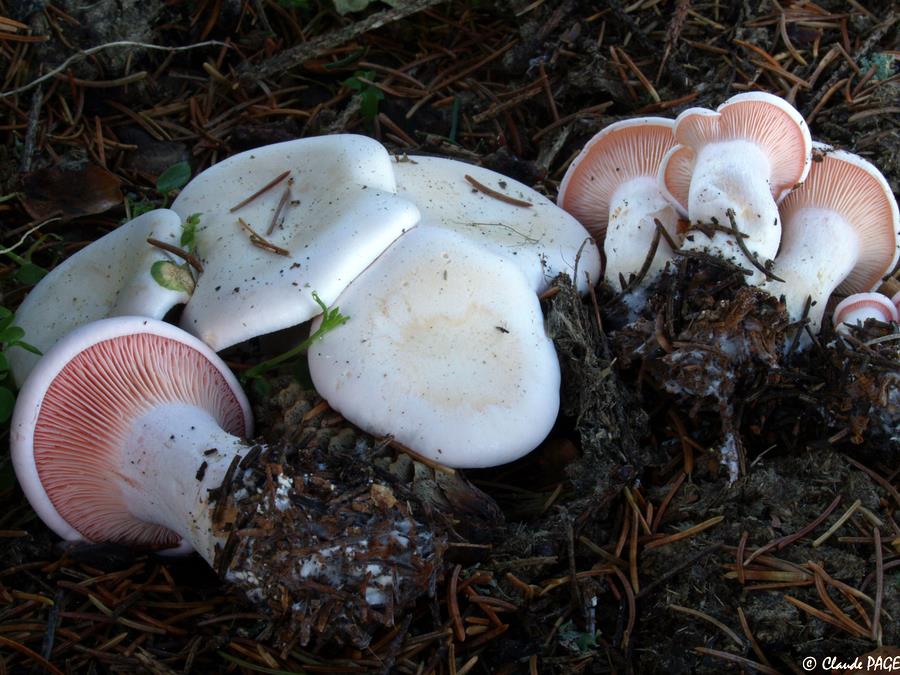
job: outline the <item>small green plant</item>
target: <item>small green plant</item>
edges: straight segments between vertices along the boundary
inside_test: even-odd
[[[15,386],[10,375],[10,370],[6,352],[13,348],[20,348],[40,356],[40,350],[24,341],[25,332],[22,328],[12,325],[14,318],[14,312],[4,307],[0,307],[0,424],[5,425],[12,414],[16,398],[15,393]]]
[[[191,169],[189,163],[185,161],[181,161],[169,167],[158,176],[156,183],[157,191],[167,197],[173,191],[181,188],[188,183],[191,177]]]
[[[559,633],[559,641],[562,646],[570,651],[577,653],[582,653],[590,651],[597,647],[597,633],[584,632],[578,630],[573,621],[566,621],[560,628]]]
[[[372,124],[378,113],[379,106],[379,102],[384,99],[384,93],[377,87],[372,84],[375,78],[375,72],[370,70],[356,71],[352,77],[346,79],[342,84],[359,93],[360,99],[360,111],[368,124]]]
[[[256,365],[243,373],[241,379],[243,384],[253,386],[256,392],[264,395],[268,393],[268,382],[261,377],[267,372],[279,365],[300,355],[326,334],[346,323],[350,318],[341,313],[338,307],[328,308],[314,290],[311,296],[323,311],[322,322],[317,330],[295,347],[273,358]],[[302,374],[295,374],[301,380]]]
[[[39,282],[49,272],[45,268],[32,262],[32,254],[49,239],[60,239],[56,235],[42,234],[24,251],[20,254],[15,252],[40,226],[35,226],[23,234],[21,238],[14,244],[6,248],[0,249],[0,253],[6,256],[19,266],[13,276],[14,280],[24,285],[31,286]]]
[[[162,287],[170,290],[192,294],[196,284],[196,280],[190,264],[186,262],[179,264],[169,260],[158,260],[153,263],[150,270],[152,278]],[[182,233],[180,239],[180,244],[184,251],[190,254],[196,254],[196,232],[200,219],[200,214],[196,213],[189,216],[182,225]]]
[[[15,262],[19,266],[13,277],[18,282],[28,286],[32,286],[38,283],[42,278],[48,274],[48,270],[30,261],[30,252],[24,256],[18,255],[10,251],[5,251],[5,254]]]
[[[164,208],[168,206],[171,193],[183,187],[189,182],[192,176],[192,171],[188,162],[182,161],[170,166],[157,177],[156,190],[161,195],[161,199],[149,199],[130,193],[125,197],[125,219],[121,222],[127,222],[157,208]]]
[[[199,225],[201,213],[194,213],[189,216],[182,225],[182,232],[180,240],[180,244],[183,249],[190,253],[196,253],[196,242],[197,226]]]

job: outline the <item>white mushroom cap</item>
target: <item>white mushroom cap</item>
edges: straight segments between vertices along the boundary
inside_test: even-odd
[[[389,154],[378,142],[362,136],[340,135],[310,138],[271,145],[236,155],[204,171],[186,186],[171,208],[183,216],[197,212],[201,214],[196,236],[197,248],[205,267],[181,320],[181,326],[218,350],[256,336],[303,323],[321,311],[310,294],[315,291],[327,305],[400,234],[417,223],[420,214],[413,204],[393,194],[395,183]],[[253,245],[250,234],[240,227],[239,217],[261,237],[286,255]],[[289,170],[282,181],[238,209],[233,208]],[[278,221],[270,234],[266,232],[277,217]]]
[[[590,276],[592,285],[599,280],[600,266],[599,250],[582,225],[550,200],[524,184],[490,170],[455,160],[433,157],[411,156],[394,162],[398,193],[414,202],[420,208],[424,221],[451,229],[512,260],[522,269],[537,293],[543,292],[554,277],[563,272],[568,273],[583,294],[588,290],[586,275]],[[509,198],[531,206],[517,205],[480,191],[466,179],[467,174],[482,185]]]
[[[900,322],[900,314],[896,305],[883,294],[871,292],[849,295],[835,307],[833,315],[833,322],[838,332],[848,333],[848,325],[864,324],[867,319],[873,318],[886,323],[892,322],[896,323]]]
[[[33,288],[17,310],[15,324],[25,331],[24,340],[44,352],[51,348],[61,337],[80,325],[110,316],[132,314],[160,319],[175,305],[187,302],[189,293],[166,289],[151,277],[151,268],[156,261],[172,259],[170,255],[146,242],[149,237],[177,246],[180,242],[182,222],[177,213],[167,209],[158,209],[144,214],[126,223],[87,246],[58,265]],[[38,356],[19,348],[7,352],[13,377],[20,386],[38,360]]]
[[[106,541],[163,547],[177,545],[183,536],[195,543],[208,536],[207,491],[223,473],[229,461],[228,450],[240,448],[237,437],[250,434],[252,425],[249,404],[231,371],[206,345],[173,325],[141,317],[115,317],[83,325],[66,336],[47,352],[31,373],[19,395],[11,425],[11,453],[17,477],[35,511],[47,525],[66,540]],[[219,471],[209,470],[203,481],[194,475],[209,448],[217,448]],[[203,523],[207,526],[201,534],[194,531]],[[204,553],[210,555],[211,545],[203,545]]]
[[[400,238],[339,296],[337,304],[350,321],[323,336],[309,351],[309,368],[317,391],[351,422],[374,435],[392,435],[398,442],[435,461],[454,467],[487,467],[511,461],[533,450],[547,435],[555,422],[559,404],[560,370],[553,345],[545,332],[540,306],[531,284],[509,257],[499,256],[459,234],[439,227],[421,225]]]
[[[631,274],[639,272],[646,258],[656,232],[655,220],[659,220],[674,239],[678,239],[677,228],[678,214],[659,191],[657,180],[660,164],[666,152],[675,145],[674,120],[656,117],[627,119],[607,126],[594,136],[570,165],[561,183],[557,203],[580,221],[603,246],[606,258],[605,278],[617,287],[620,274],[627,280]],[[651,278],[662,269],[672,252],[665,240],[661,240],[647,277]]]

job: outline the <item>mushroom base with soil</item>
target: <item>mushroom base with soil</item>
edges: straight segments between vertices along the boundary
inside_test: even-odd
[[[736,140],[704,146],[698,154],[690,186],[688,211],[691,223],[712,223],[727,228],[733,227],[728,214],[733,213],[734,227],[746,237],[746,249],[755,255],[760,266],[775,258],[781,238],[780,217],[767,180],[770,170],[769,160],[756,144]],[[735,234],[717,231],[710,238],[693,230],[686,238],[682,248],[686,250],[706,250],[751,271],[748,283],[759,283],[765,276],[752,265],[737,243]]]
[[[649,266],[642,274],[642,280],[649,281],[654,279],[665,267],[674,254],[666,238],[657,234],[657,220],[674,242],[680,238],[677,229],[678,214],[675,208],[661,195],[654,178],[640,177],[625,183],[617,189],[610,200],[610,212],[603,246],[606,262],[603,276],[615,288],[619,288],[623,279],[627,288],[631,279],[641,273],[652,248],[654,239],[658,238],[658,244]]]
[[[806,316],[811,332],[818,333],[829,297],[856,265],[860,251],[859,234],[836,213],[821,209],[805,209],[795,215],[795,220],[804,224],[800,233],[793,229],[785,229],[781,252],[777,258],[774,272],[782,281],[770,279],[759,286],[776,297],[784,295],[788,314],[794,322],[802,318],[808,297],[811,302]]]

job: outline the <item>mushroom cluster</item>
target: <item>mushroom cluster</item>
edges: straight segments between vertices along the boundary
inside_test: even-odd
[[[883,175],[865,159],[812,141],[803,117],[787,102],[771,94],[756,92],[736,95],[714,110],[690,108],[671,120],[644,118],[615,123],[599,132],[571,164],[561,184],[558,203],[584,223],[603,244],[605,256],[604,279],[627,294],[658,276],[676,247],[686,251],[704,250],[742,268],[749,284],[758,286],[776,297],[783,297],[789,317],[818,333],[831,294],[848,295],[875,290],[896,265],[900,251],[900,225],[897,203]],[[896,315],[887,310],[878,317],[896,322]],[[679,226],[678,215],[687,219],[686,227]]]
[[[252,424],[246,397],[216,352],[254,337],[309,322],[327,306],[339,306],[350,319],[315,342],[308,356],[314,385],[331,406],[364,431],[392,439],[428,458],[453,467],[493,466],[513,460],[536,448],[554,425],[559,407],[560,365],[545,329],[538,297],[558,274],[567,272],[584,293],[599,279],[600,253],[577,219],[531,188],[492,171],[453,160],[427,157],[392,158],[380,144],[362,136],[336,135],[281,143],[236,155],[200,174],[185,187],[170,208],[149,212],[92,243],[47,275],[24,301],[15,319],[44,356],[10,353],[12,373],[23,387],[12,425],[12,451],[20,482],[38,514],[62,537],[197,551],[211,564],[223,542],[211,515],[210,492],[248,451]],[[168,265],[183,281],[172,285],[157,275],[159,264]],[[161,320],[181,304],[180,328]],[[78,480],[66,478],[77,466]]]

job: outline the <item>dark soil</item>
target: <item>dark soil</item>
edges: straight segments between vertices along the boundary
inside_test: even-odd
[[[259,432],[272,448],[223,492],[223,525],[240,532],[218,561],[226,585],[201,560],[162,558],[105,545],[64,547],[37,521],[0,458],[0,672],[395,672],[400,673],[803,672],[803,658],[844,660],[900,643],[900,341],[895,328],[873,324],[843,340],[826,331],[803,352],[778,300],[744,286],[739,272],[701,256],[681,257],[648,293],[648,309],[635,319],[608,286],[582,301],[562,278],[543,302],[564,373],[563,404],[558,426],[541,448],[517,463],[491,470],[455,472],[428,465],[351,427],[286,370],[254,393]],[[23,28],[0,32],[5,92],[0,152],[1,202],[3,246],[11,246],[34,225],[44,223],[16,252],[45,269],[118,224],[137,203],[163,204],[155,178],[171,164],[188,158],[195,172],[237,151],[291,138],[344,131],[372,134],[395,152],[447,155],[499,170],[553,196],[568,163],[590,136],[611,121],[640,114],[673,116],[688,106],[714,107],[733,93],[760,88],[789,98],[808,119],[815,138],[864,155],[882,170],[896,193],[900,187],[900,127],[898,123],[900,19],[892,3],[607,2],[418,2],[405,18],[358,25],[385,6],[340,18],[328,1],[246,0],[53,2],[5,0],[0,11],[48,40],[28,42]],[[318,541],[355,545],[339,570],[296,586],[283,571],[318,553],[285,513],[318,522]],[[24,86],[77,52],[115,39],[182,47],[213,39],[227,43],[176,52],[112,46],[80,58],[32,89]],[[396,606],[373,614],[364,602],[373,559],[396,575]],[[0,271],[4,305],[13,309],[30,287],[21,261],[9,259]],[[262,341],[227,356],[238,370],[268,355]],[[290,510],[273,509],[280,474],[292,482]],[[80,201],[54,196],[80,178]],[[384,536],[362,537],[363,526]]]

